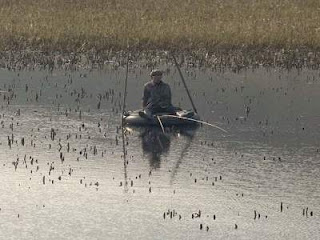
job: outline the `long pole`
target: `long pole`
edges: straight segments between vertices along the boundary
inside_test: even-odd
[[[189,91],[183,76],[180,68],[174,55],[173,53],[172,55],[173,59],[177,68],[182,81],[188,96],[192,105],[194,112],[197,113],[197,110],[192,99]]]
[[[173,115],[162,115],[160,116],[159,117],[159,118],[164,117],[168,117],[182,119],[190,121],[199,123],[207,125],[221,130],[222,131],[227,133],[228,132],[224,129],[213,124],[203,121],[191,118],[184,117]]]
[[[124,121],[123,117],[125,112],[126,105],[127,89],[128,76],[129,64],[129,51],[127,57],[126,70],[125,83],[124,90],[123,99],[122,114],[122,128],[123,126]]]
[[[127,186],[128,182],[127,181],[127,161],[126,156],[127,154],[125,144],[125,136],[124,119],[124,115],[126,107],[127,88],[128,75],[129,67],[129,50],[128,53],[126,67],[125,85],[124,92],[123,100],[122,113],[121,117],[122,117],[121,125],[122,137],[123,152],[124,168],[124,189],[126,193],[128,191]]]

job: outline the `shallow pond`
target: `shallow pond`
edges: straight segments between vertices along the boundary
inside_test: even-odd
[[[196,129],[166,129],[165,134],[157,128],[147,129],[127,128],[125,142],[127,154],[124,160],[120,123],[125,74],[125,68],[115,67],[110,64],[99,70],[91,69],[74,71],[58,70],[9,71],[0,69],[0,104],[1,108],[0,161],[0,236],[6,239],[237,239],[319,239],[320,187],[320,107],[320,84],[319,71],[270,69],[262,68],[238,72],[183,67],[182,70],[202,119],[225,129],[227,133],[204,125]],[[139,63],[129,67],[127,110],[140,108],[143,84],[148,80],[149,69]],[[191,105],[174,66],[163,63],[159,67],[167,72],[163,79],[171,85],[174,104],[190,109]]]

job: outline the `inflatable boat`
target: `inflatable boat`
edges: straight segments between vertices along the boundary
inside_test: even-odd
[[[166,112],[154,114],[152,118],[148,118],[140,116],[139,113],[142,110],[137,110],[135,111],[130,111],[125,113],[123,117],[124,124],[128,125],[137,126],[158,126],[161,124],[164,126],[179,126],[194,125],[198,125],[199,116],[193,111],[189,110],[181,110],[176,112],[176,114],[164,113]]]

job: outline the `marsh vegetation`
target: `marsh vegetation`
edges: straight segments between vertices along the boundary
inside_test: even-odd
[[[189,1],[183,0],[170,0],[156,1],[138,0],[134,1],[120,0],[94,0],[90,1],[78,0],[67,1],[61,0],[1,0],[0,9],[0,50],[34,49],[49,51],[70,51],[75,52],[93,50],[126,49],[128,45],[135,49],[168,49],[191,50],[203,49],[210,51],[219,48],[241,48],[246,47],[258,49],[262,48],[289,49],[301,48],[316,49],[320,47],[320,26],[319,1],[313,0],[245,0],[232,0],[228,1],[210,0]]]

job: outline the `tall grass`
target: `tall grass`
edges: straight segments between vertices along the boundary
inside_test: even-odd
[[[283,47],[288,48],[305,47],[316,48],[320,47],[320,0],[190,0],[0,0],[0,50],[24,49],[28,48],[52,51],[56,50],[67,51],[75,51],[88,50],[93,48],[98,50],[111,49],[125,49],[128,44],[139,49],[212,49],[216,47],[239,47],[243,46],[262,47]]]

